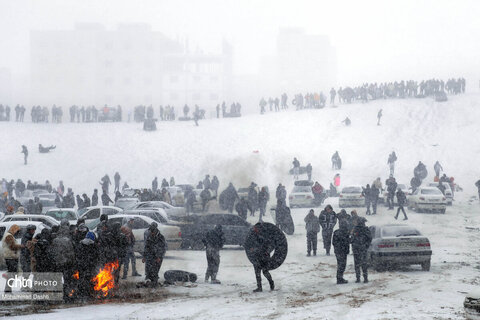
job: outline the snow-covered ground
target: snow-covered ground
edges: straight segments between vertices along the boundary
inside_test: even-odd
[[[289,253],[285,263],[272,273],[277,288],[274,292],[252,293],[255,283],[253,268],[240,248],[227,248],[221,252],[220,285],[205,284],[202,280],[206,267],[205,252],[187,251],[170,251],[161,269],[183,269],[198,273],[200,279],[196,286],[158,288],[172,296],[155,303],[120,303],[63,309],[47,314],[37,314],[21,318],[50,319],[183,319],[254,318],[277,319],[460,319],[464,317],[462,304],[465,294],[480,284],[478,264],[480,231],[466,230],[465,226],[478,227],[480,221],[478,200],[470,202],[470,197],[476,195],[475,183],[480,177],[480,169],[475,162],[480,151],[480,94],[452,95],[447,103],[437,103],[430,99],[387,100],[347,105],[319,110],[290,111],[263,115],[250,115],[236,119],[212,119],[201,121],[199,128],[188,122],[159,123],[157,132],[143,132],[140,124],[127,123],[103,124],[64,124],[0,123],[0,133],[4,140],[0,160],[1,176],[10,179],[20,178],[40,182],[49,179],[55,187],[60,179],[76,193],[91,193],[106,172],[112,177],[116,170],[133,187],[149,187],[154,176],[169,178],[172,174],[178,183],[195,183],[207,174],[219,176],[222,189],[230,180],[237,187],[247,186],[253,180],[260,186],[268,185],[272,194],[279,182],[286,184],[289,192],[293,184],[292,177],[286,174],[295,155],[304,166],[309,162],[313,165],[313,179],[327,187],[336,172],[331,170],[330,156],[338,149],[343,161],[342,185],[371,183],[378,175],[384,181],[388,174],[387,157],[394,149],[398,158],[396,172],[397,181],[408,184],[418,161],[425,162],[429,171],[428,181],[433,179],[433,164],[438,159],[448,175],[464,188],[464,192],[456,194],[456,200],[445,215],[408,213],[408,224],[414,225],[430,239],[433,251],[431,272],[422,272],[418,266],[380,273],[371,270],[369,284],[354,284],[353,258],[349,255],[346,278],[350,283],[339,287],[335,282],[336,262],[334,256],[325,256],[322,249],[317,257],[306,257],[306,240],[303,219],[309,209],[293,209],[292,213],[296,226],[296,234],[288,237]],[[368,216],[368,225],[394,222],[392,212],[381,207],[377,216]],[[51,154],[38,154],[38,143],[58,145]],[[29,164],[24,166],[20,147],[23,143],[30,148]],[[384,115],[381,126],[376,126],[376,114],[381,107]],[[339,122],[348,115],[353,124],[347,128]],[[326,200],[338,209],[336,198]]]

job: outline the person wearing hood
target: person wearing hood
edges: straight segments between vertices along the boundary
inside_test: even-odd
[[[112,204],[114,203],[109,196],[106,190],[104,190],[102,195],[101,198],[103,206],[108,206],[111,202]]]
[[[122,233],[125,235],[127,242],[127,248],[125,257],[122,262],[123,266],[123,275],[122,280],[127,278],[130,261],[132,266],[132,276],[141,276],[136,269],[136,260],[134,250],[135,241],[135,237],[132,231],[133,226],[135,219],[130,217],[128,220],[121,228]]]
[[[337,272],[336,276],[337,280],[337,284],[345,284],[349,282],[343,278],[343,277],[347,262],[347,255],[349,254],[350,242],[350,235],[349,224],[346,218],[339,221],[339,228],[333,234],[333,238],[332,243],[334,248],[334,252],[337,260]],[[346,212],[344,212],[347,216]]]
[[[364,283],[368,283],[368,271],[367,250],[371,243],[372,239],[371,232],[365,224],[366,220],[365,218],[359,218],[355,227],[353,228],[351,238],[352,249],[354,256],[354,264],[356,276],[356,283],[360,283],[361,274],[360,270],[363,273]]]
[[[145,242],[143,257],[142,262],[145,263],[146,281],[149,282],[152,287],[156,287],[158,284],[158,274],[163,261],[164,256],[166,251],[166,242],[164,237],[158,229],[158,225],[155,221],[150,226],[145,232],[144,236]]]
[[[214,229],[208,231],[202,240],[206,248],[206,256],[208,265],[207,270],[205,276],[205,283],[211,278],[211,284],[220,284],[220,281],[216,279],[217,274],[219,269],[220,259],[219,251],[223,246],[225,242],[225,236],[222,229],[222,225],[216,225]]]
[[[81,196],[77,194],[76,196],[76,200],[78,208],[78,210],[79,210],[85,207],[83,199],[80,197]]]
[[[315,216],[314,211],[315,210],[311,209],[307,215],[304,219],[306,226],[305,226],[307,233],[307,256],[311,256],[311,252],[313,248],[313,255],[316,256],[317,248],[317,235],[320,230],[320,228],[319,219]]]
[[[256,184],[253,182],[251,182],[251,184],[248,189],[248,194],[247,198],[249,203],[250,215],[250,216],[254,216],[257,209],[258,201],[258,194],[256,188],[257,184]]]
[[[91,206],[91,202],[87,195],[85,193],[82,195],[83,199],[83,204],[85,208],[89,207]]]
[[[99,260],[99,252],[97,247],[95,243],[95,234],[92,232],[87,232],[84,239],[81,240],[78,246],[77,253],[77,263],[79,274],[78,295],[85,298],[94,297],[94,292],[93,285],[91,279],[95,276],[96,272],[96,267]]]
[[[21,250],[20,261],[23,272],[29,274],[32,270],[32,261],[31,256],[32,258],[31,252],[34,246],[33,237],[36,230],[36,225],[27,225],[26,230],[22,237],[21,241],[21,245],[23,246]]]
[[[10,279],[12,279],[14,275],[12,274],[18,272],[18,266],[20,250],[25,246],[17,243],[15,236],[20,230],[20,226],[13,224],[6,233],[2,241],[3,253],[8,272],[7,275],[6,285],[4,291],[7,292],[11,292],[12,290],[11,286],[8,285]]]

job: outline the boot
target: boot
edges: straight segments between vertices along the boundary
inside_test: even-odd
[[[316,256],[316,250],[313,251],[313,256]]]
[[[211,280],[211,284],[221,284],[221,283],[220,281],[216,279],[216,273],[214,273],[213,275],[212,273]]]
[[[337,284],[344,284],[348,283],[348,281],[342,278],[338,278],[340,279],[337,279]]]
[[[142,275],[135,271],[132,275],[132,276],[137,277],[142,276]]]
[[[360,283],[361,282],[359,277],[358,276],[355,282],[356,283]]]
[[[205,276],[205,282],[209,282],[208,281],[210,277],[208,273],[206,273]]]
[[[128,274],[124,273],[122,279],[127,279],[127,275]]]
[[[270,283],[269,281],[271,291],[272,291],[276,288],[275,287],[273,279]]]
[[[262,290],[263,292],[262,287],[258,287],[254,290],[253,291],[254,293],[258,292],[262,292]]]
[[[307,257],[311,256],[310,252],[307,252]]]
[[[369,281],[368,282],[368,277],[366,276],[364,276],[364,283],[368,283]]]

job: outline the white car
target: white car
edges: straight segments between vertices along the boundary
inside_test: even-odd
[[[163,224],[172,224],[172,223],[167,214],[163,209],[159,208],[140,208],[138,209],[126,210],[121,214],[130,215],[138,215],[145,216],[151,218],[157,222]]]
[[[149,201],[145,202],[139,202],[130,208],[129,207],[130,210],[141,209],[158,208],[163,209],[170,218],[183,217],[187,215],[184,207],[175,207],[163,201]]]
[[[101,214],[105,214],[109,216],[124,212],[123,211],[123,209],[117,207],[111,206],[92,206],[90,207],[83,208],[77,211],[78,219],[84,219],[86,224],[95,220],[96,219],[100,218]]]
[[[0,224],[0,237],[2,241],[6,233],[12,225],[16,224],[21,228],[19,232],[15,235],[15,238],[19,244],[24,233],[28,225],[35,225],[36,229],[34,235],[35,236],[40,233],[43,229],[48,228],[46,225],[41,222],[37,221],[13,221],[5,222],[1,221]],[[0,246],[0,268],[4,269],[5,265],[5,261],[3,253],[3,246]]]
[[[398,184],[397,187],[397,191],[399,187],[405,194],[408,197],[410,193],[410,191],[407,186],[408,185],[402,184]],[[384,202],[385,206],[388,206],[387,198],[388,196],[388,192],[384,191],[382,195],[381,195],[383,199],[383,204]],[[393,202],[394,202],[394,205],[397,205],[397,199],[396,194],[395,194]]]
[[[370,265],[378,271],[383,271],[390,265],[410,265],[417,264],[421,265],[423,271],[429,271],[432,252],[430,243],[428,238],[424,236],[415,228],[407,225],[395,224],[386,224],[388,225],[372,226],[369,227],[372,237],[372,242],[368,250],[367,255],[370,261]]]
[[[50,209],[44,214],[47,216],[51,217],[60,222],[64,219],[68,220],[70,225],[74,225],[77,223],[78,217],[75,209],[71,208],[53,208],[55,209]]]
[[[339,196],[339,206],[340,208],[351,207],[364,207],[365,205],[365,198],[362,193],[363,190],[361,186],[347,186],[342,189]]]
[[[4,217],[2,221],[2,222],[19,221],[36,221],[44,223],[44,224],[50,228],[51,228],[56,225],[61,225],[59,224],[61,223],[51,216],[34,214],[16,214],[12,215],[9,215]]]
[[[420,186],[414,193],[408,197],[408,209],[415,209],[416,212],[427,211],[438,211],[443,214],[445,213],[447,203],[446,198],[438,188],[434,187],[430,187]]]
[[[314,197],[311,186],[294,186],[289,196],[289,204],[291,208],[296,207],[306,207],[313,206]]]
[[[162,224],[149,217],[140,215],[118,214],[117,215],[109,216],[108,220],[109,224],[118,223],[122,225],[126,224],[130,218],[134,218],[134,223],[132,229],[135,239],[134,251],[143,254],[144,248],[144,234],[153,222],[157,222],[158,229],[165,238],[169,250],[179,249],[182,243],[181,230],[179,227],[170,225]],[[97,232],[96,228],[100,222],[98,218],[87,225],[91,231]]]
[[[445,188],[445,192],[444,194],[447,200],[447,205],[452,205],[453,199],[453,194],[449,183],[443,183],[443,185]],[[439,183],[438,182],[434,182],[428,184],[429,187],[433,187],[438,188]]]
[[[42,214],[46,213],[49,209],[56,208],[55,200],[56,198],[56,194],[52,193],[43,193],[36,195],[39,197],[39,201],[42,205]]]
[[[116,202],[115,200],[115,207],[117,207],[125,210],[133,207],[140,202],[138,198],[136,197],[121,197],[123,198],[118,198]]]

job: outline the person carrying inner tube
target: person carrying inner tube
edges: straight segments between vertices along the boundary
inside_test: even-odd
[[[275,289],[274,282],[269,271],[268,266],[270,258],[270,254],[274,249],[274,243],[269,238],[267,233],[261,233],[261,223],[257,223],[253,228],[254,232],[254,239],[257,244],[258,245],[250,249],[254,251],[255,261],[254,268],[257,284],[257,288],[252,292],[262,292],[262,288],[261,271],[268,281],[270,286],[271,291]]]

